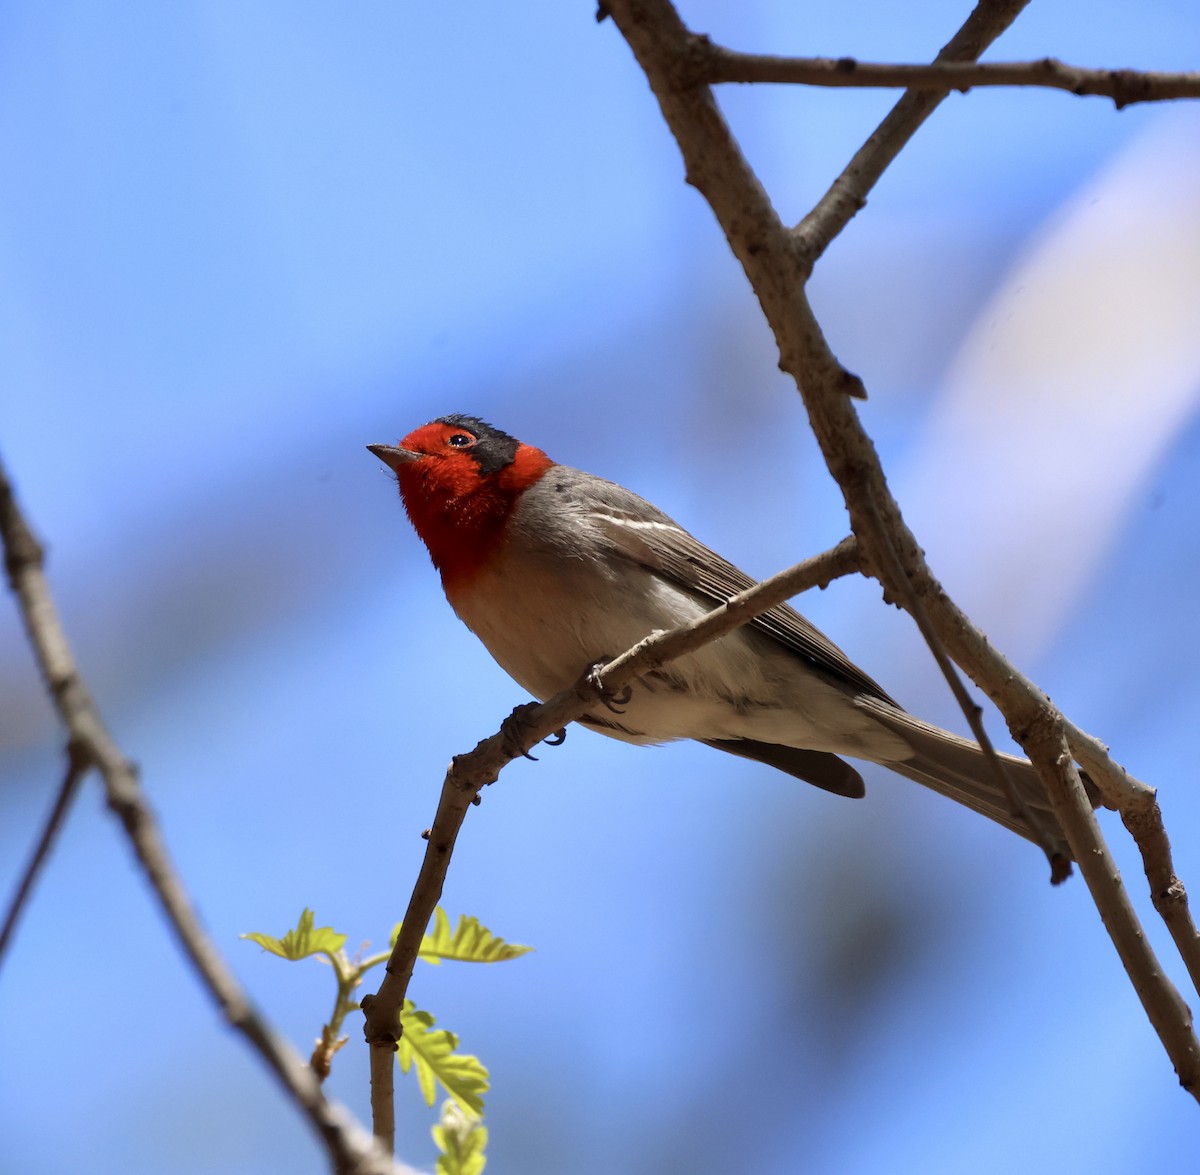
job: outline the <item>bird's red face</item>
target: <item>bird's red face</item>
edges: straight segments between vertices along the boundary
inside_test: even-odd
[[[408,497],[408,486],[457,497],[480,490],[488,478],[497,474],[514,459],[521,444],[496,428],[487,427],[482,421],[451,418],[433,421],[414,430],[401,440],[400,449],[413,457],[394,465],[404,496]]]
[[[441,573],[445,586],[470,576],[486,561],[502,537],[504,525],[518,496],[553,465],[546,455],[474,417],[453,415],[428,423],[406,435],[398,447],[374,445],[369,448],[396,473],[407,514]]]

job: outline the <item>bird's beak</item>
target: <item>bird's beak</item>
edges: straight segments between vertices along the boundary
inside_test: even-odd
[[[395,472],[399,473],[401,467],[420,459],[425,455],[416,452],[393,446],[381,444],[367,445],[368,450]]]

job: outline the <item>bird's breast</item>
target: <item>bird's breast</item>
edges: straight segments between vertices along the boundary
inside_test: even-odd
[[[667,608],[655,603],[655,586],[648,571],[633,567],[623,580],[595,559],[539,556],[505,547],[472,576],[446,585],[447,598],[460,618],[481,640],[498,663],[527,690],[543,699],[572,684],[589,665],[619,654],[652,631],[678,623]]]

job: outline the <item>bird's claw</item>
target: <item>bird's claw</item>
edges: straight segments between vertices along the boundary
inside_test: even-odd
[[[541,741],[546,745],[553,746],[561,745],[565,742],[566,736],[566,728],[561,728]],[[529,751],[521,751],[522,757],[535,762],[538,761],[537,757],[532,755]]]
[[[611,691],[604,684],[600,676],[600,671],[607,665],[607,659],[597,662],[591,666],[588,672],[588,680],[603,704],[612,714],[623,715],[626,711],[622,708],[631,700],[633,693],[632,687],[627,684],[617,691]]]

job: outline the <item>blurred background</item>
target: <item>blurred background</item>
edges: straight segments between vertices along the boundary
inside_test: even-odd
[[[847,522],[745,280],[695,191],[622,38],[585,3],[408,5],[7,3],[0,17],[0,447],[30,517],[49,545],[51,580],[84,671],[120,743],[134,758],[206,926],[256,1000],[305,1054],[332,1004],[332,979],[317,963],[286,964],[237,939],[249,929],[282,935],[306,905],[356,943],[381,944],[404,909],[448,759],[493,731],[522,695],[453,616],[384,470],[364,449],[451,410],[478,414],[574,464],[637,489],[754,575],[768,574],[843,537]],[[868,768],[868,799],[854,804],[696,745],[638,750],[574,728],[563,746],[512,766],[467,820],[444,901],[538,953],[498,968],[422,968],[410,993],[491,1067],[489,1173],[1113,1172],[1184,1169],[1195,1156],[1196,1104],[1181,1091],[1078,878],[1052,891],[1038,850],[908,782]],[[1200,108],[1131,107],[1056,93],[990,90],[950,98],[892,168],[818,269],[812,299],[837,355],[871,390],[861,412],[932,566],[994,641],[1137,775],[1157,786],[1183,879],[1200,886],[1195,760],[1200,543]],[[0,975],[0,1168],[7,1172],[320,1172],[325,1157],[260,1063],[214,1016],[89,780]],[[806,212],[895,99],[882,92],[727,87],[718,97],[781,212],[791,221]],[[745,50],[926,61],[961,23],[966,3],[684,4],[691,26]],[[1195,69],[1200,9],[1182,0],[1137,4],[1033,5],[990,54],[995,61],[1052,55],[1095,66]],[[62,773],[62,745],[12,608],[0,609],[0,893],[9,894]],[[806,597],[800,606],[909,708],[959,730],[963,724],[908,621],[865,580]],[[430,1168],[432,1121],[411,1077],[400,1081],[400,1156]],[[365,1117],[366,1060],[355,1023],[329,1089]],[[1135,858],[1112,814],[1102,816],[1155,942],[1163,944]]]

